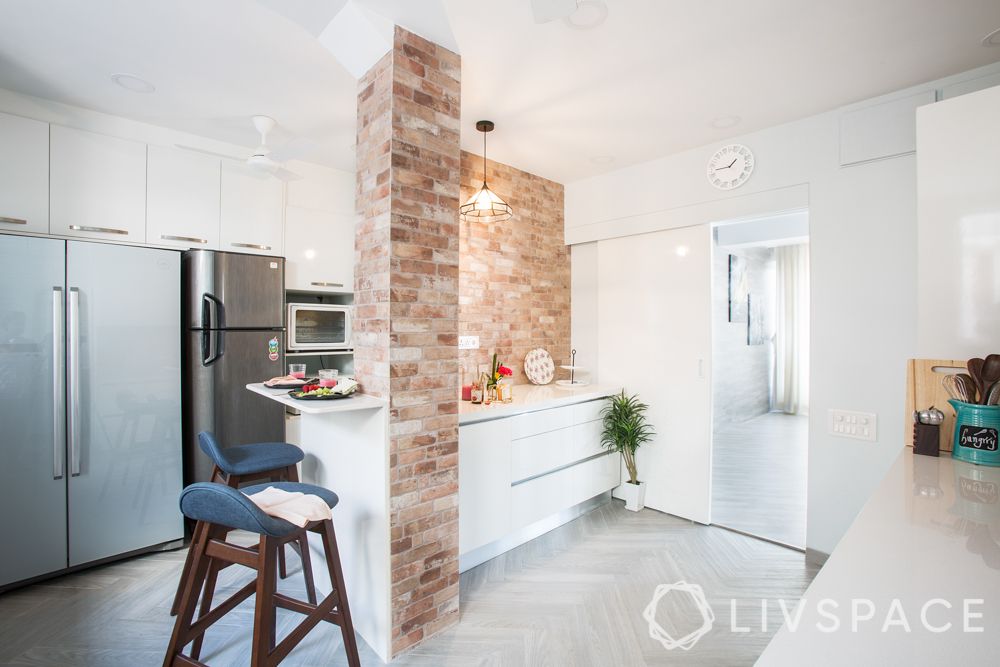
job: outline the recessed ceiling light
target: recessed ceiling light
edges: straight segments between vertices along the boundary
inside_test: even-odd
[[[116,73],[111,75],[111,81],[129,91],[139,93],[153,93],[156,89],[152,83],[135,75],[124,73]]]
[[[689,254],[690,250],[689,246],[680,245],[675,248],[675,252],[677,256],[681,257],[685,257]]]
[[[734,127],[741,122],[741,118],[733,115],[725,115],[714,118],[710,123],[711,127],[715,129],[726,129]]]
[[[602,155],[593,157],[589,160],[592,164],[599,165],[606,165],[614,162],[615,158],[613,156]]]
[[[981,44],[985,47],[995,47],[1000,46],[1000,27],[999,29],[994,30],[988,34],[981,40]]]
[[[562,19],[567,26],[577,29],[585,30],[594,28],[604,23],[608,15],[608,8],[603,0],[578,0],[576,11]]]

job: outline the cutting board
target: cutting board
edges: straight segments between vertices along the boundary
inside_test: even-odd
[[[959,372],[966,372],[966,360],[949,360],[909,359],[907,365],[907,378],[906,382],[907,392],[905,418],[904,438],[906,446],[913,446],[913,412],[933,406],[941,410],[946,418],[940,428],[940,450],[948,452],[952,451],[952,446],[955,421],[955,413],[948,401],[949,397],[941,382],[944,375]]]

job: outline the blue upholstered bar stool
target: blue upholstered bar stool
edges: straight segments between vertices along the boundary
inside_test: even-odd
[[[214,463],[211,481],[237,488],[244,482],[260,480],[299,482],[296,465],[304,459],[304,453],[299,447],[288,443],[262,443],[242,445],[222,448],[212,433],[202,432],[198,435],[200,448]],[[316,596],[308,547],[304,534],[300,541],[293,546],[299,553],[309,601],[315,605]],[[283,550],[279,555],[279,572],[282,579],[287,577],[285,555]],[[171,615],[177,615],[182,591],[179,585],[171,609]],[[191,567],[192,555],[189,550],[183,569],[181,580],[185,579]]]
[[[197,521],[191,550],[192,566],[181,580],[181,605],[163,663],[165,667],[175,665],[203,665],[199,660],[205,631],[244,600],[256,593],[251,667],[269,667],[279,664],[319,621],[323,620],[340,626],[349,665],[359,666],[360,662],[332,520],[314,521],[301,528],[265,513],[246,497],[271,486],[291,492],[300,492],[321,497],[331,509],[339,502],[336,493],[320,487],[292,482],[277,482],[245,487],[242,491],[217,483],[195,483],[182,490],[179,507],[186,517]],[[298,540],[310,531],[319,534],[323,544],[333,590],[319,604],[298,600],[277,592],[277,559],[285,544]],[[213,609],[212,600],[219,571],[234,563],[256,570],[256,578]],[[305,619],[278,643],[276,636],[276,611],[278,607],[305,615]],[[250,549],[227,542],[226,537],[233,528],[260,534],[259,543]],[[195,619],[199,593],[204,588],[201,604]],[[190,655],[183,655],[187,644],[192,644]]]

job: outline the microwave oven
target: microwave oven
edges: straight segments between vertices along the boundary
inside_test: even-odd
[[[287,307],[287,350],[292,351],[319,350],[343,350],[352,348],[351,307],[342,305],[289,303]]]

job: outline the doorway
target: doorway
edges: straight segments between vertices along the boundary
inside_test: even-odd
[[[802,210],[749,220],[720,223],[713,230],[712,264],[713,276],[712,315],[712,520],[717,525],[799,549],[806,547],[806,529],[809,381],[809,272],[808,211]]]

